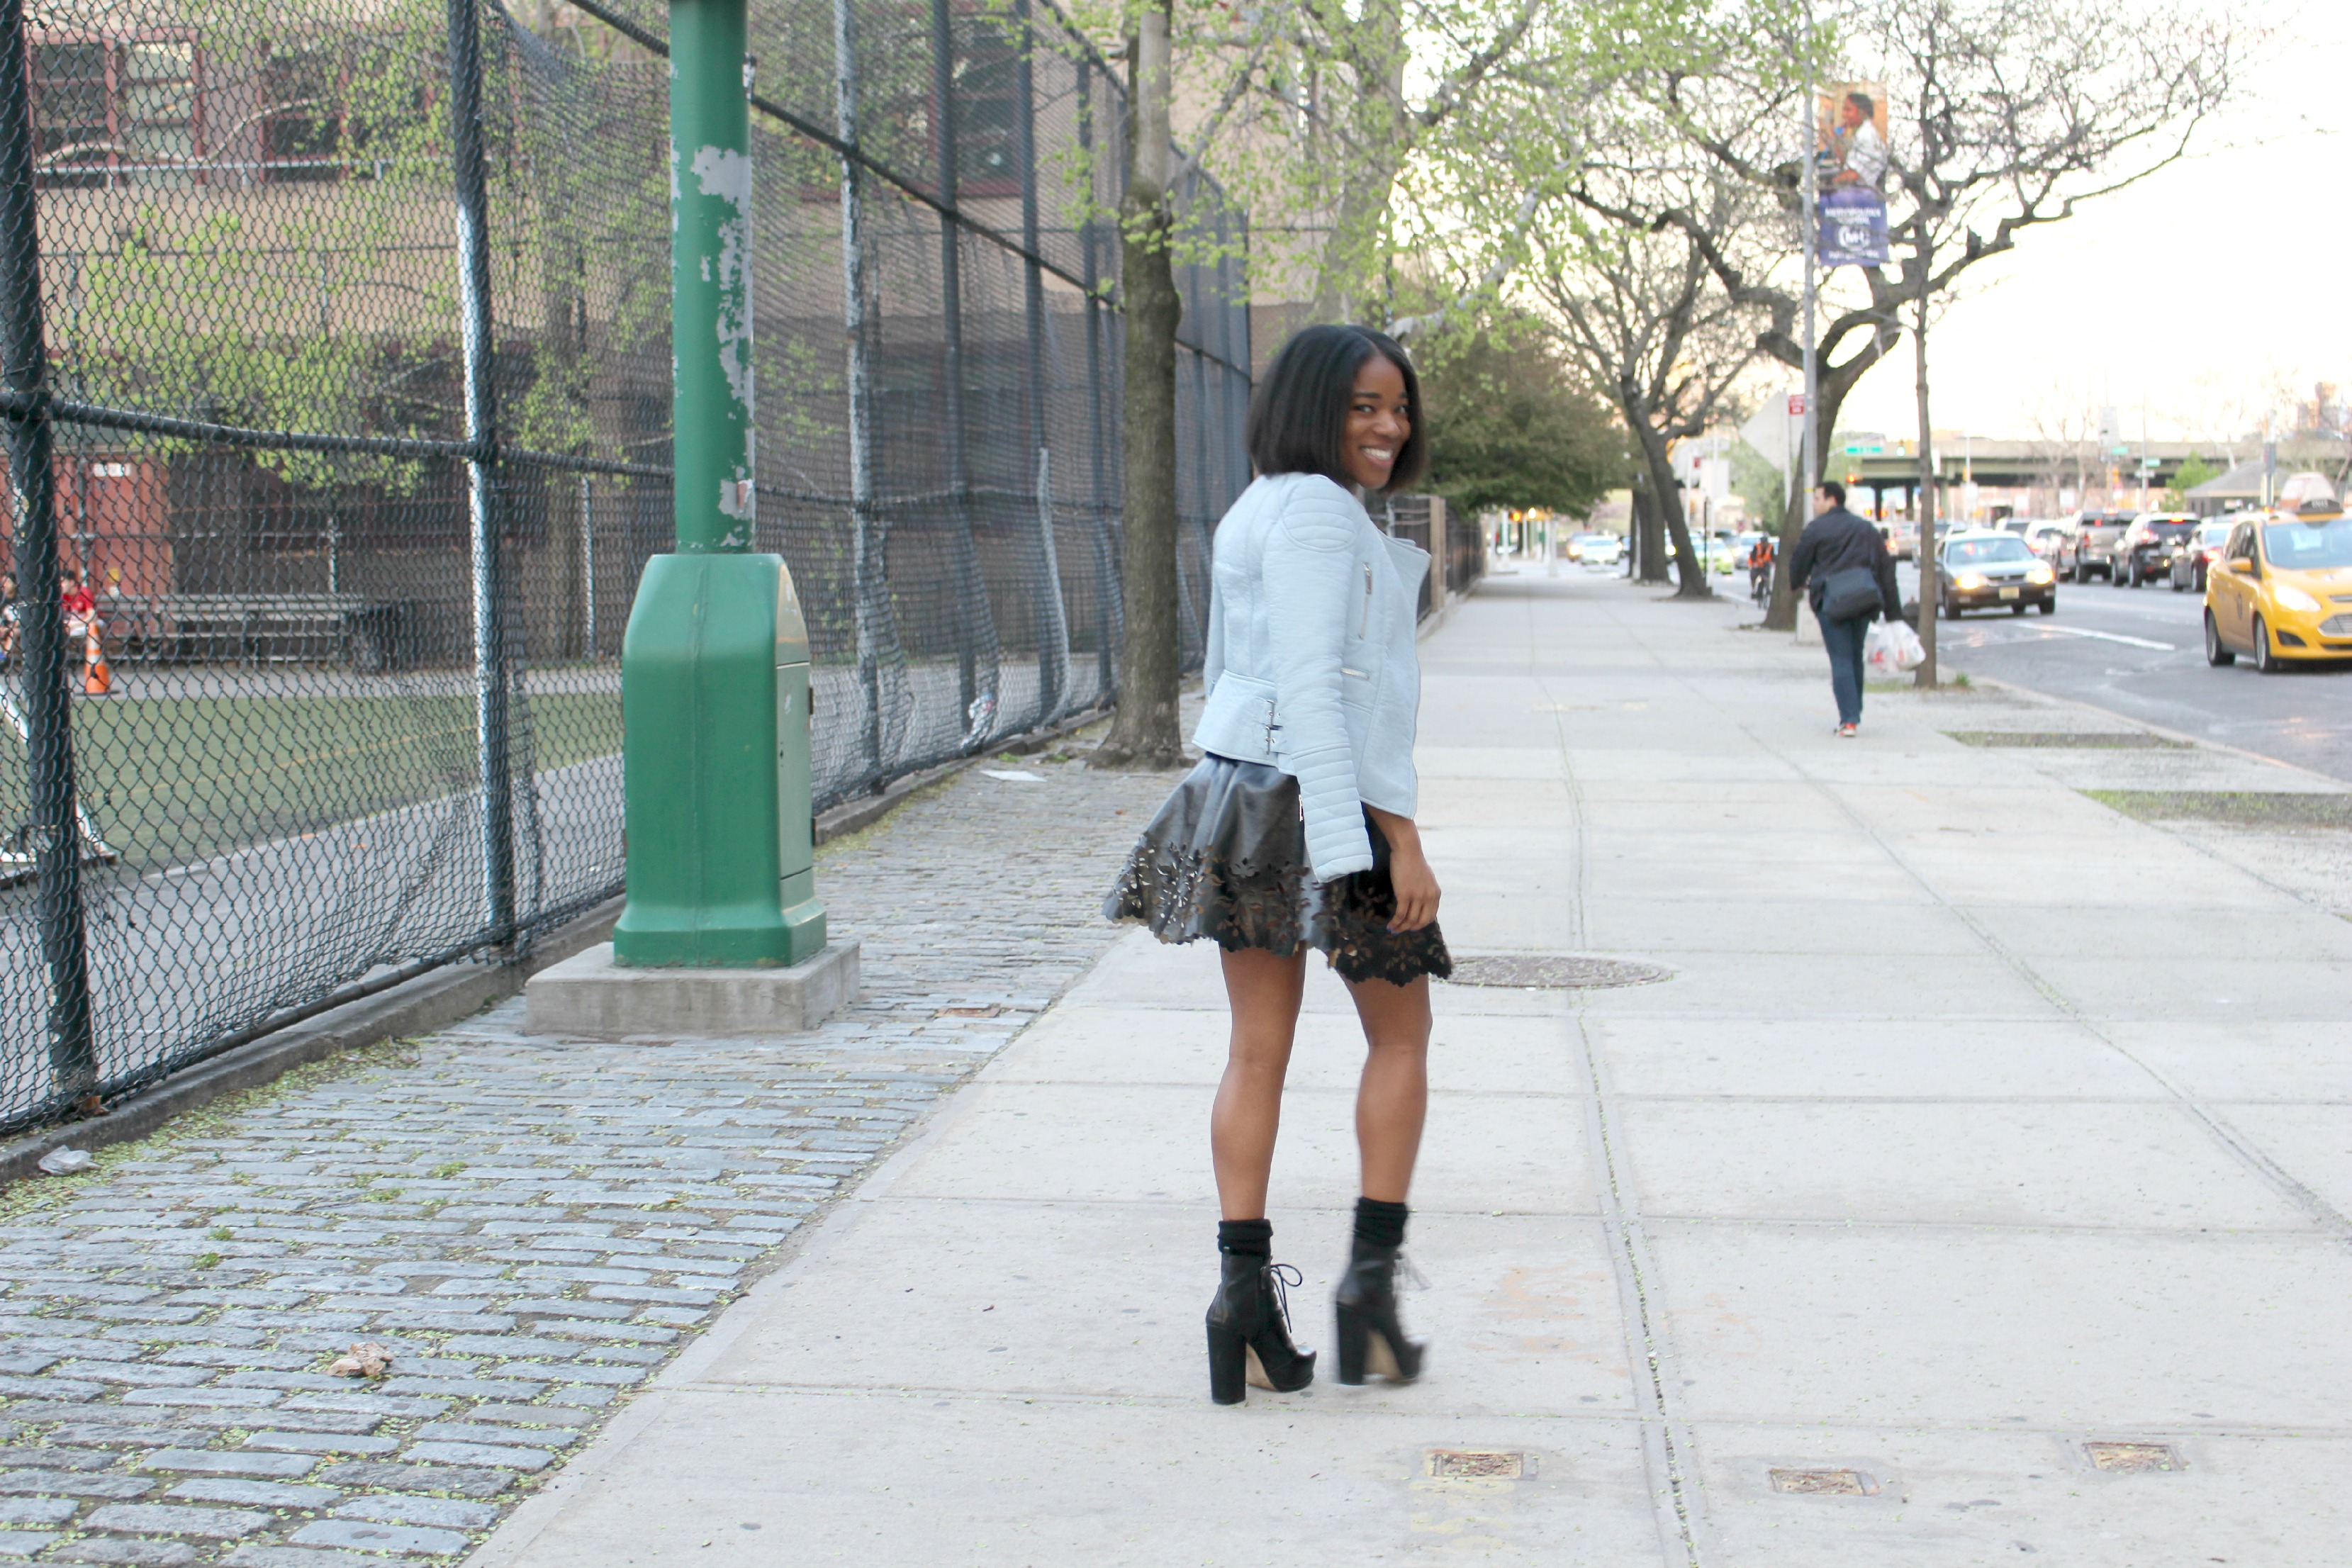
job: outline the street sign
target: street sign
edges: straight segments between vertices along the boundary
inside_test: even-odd
[[[1806,398],[1803,393],[1790,395],[1787,400],[1787,413],[1790,417],[1802,417],[1806,411]]]
[[[2159,460],[2153,458],[2142,458],[2139,465],[2141,471],[2148,473],[2156,472],[2159,467]]]

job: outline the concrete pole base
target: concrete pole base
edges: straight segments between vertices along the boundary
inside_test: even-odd
[[[772,1037],[809,1030],[855,999],[859,986],[860,948],[856,941],[835,941],[799,965],[768,968],[625,968],[614,964],[610,942],[593,947],[531,977],[526,987],[526,1030],[532,1035],[625,1042],[709,1038]]]

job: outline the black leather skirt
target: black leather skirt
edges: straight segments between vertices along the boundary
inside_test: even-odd
[[[1315,880],[1307,859],[1297,782],[1271,764],[1244,763],[1211,753],[1181,783],[1146,827],[1103,907],[1107,919],[1141,921],[1166,943],[1211,939],[1228,951],[1254,948],[1287,957],[1305,946],[1320,950],[1342,977],[1352,982],[1377,979],[1402,985],[1424,975],[1444,978],[1453,967],[1438,924],[1395,934],[1386,929],[1395,909],[1388,842],[1367,813],[1374,866],[1324,884]]]

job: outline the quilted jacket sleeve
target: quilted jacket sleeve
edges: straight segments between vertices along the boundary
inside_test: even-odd
[[[1262,579],[1268,597],[1270,649],[1282,728],[1280,749],[1286,770],[1297,779],[1302,797],[1307,853],[1315,878],[1324,881],[1372,868],[1373,859],[1356,783],[1356,768],[1341,708],[1341,662],[1349,607],[1355,598],[1354,547],[1362,513],[1355,502],[1335,485],[1325,481],[1298,486],[1266,539]]]

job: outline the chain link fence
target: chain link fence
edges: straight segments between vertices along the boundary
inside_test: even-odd
[[[504,7],[496,0],[0,0],[0,308],[12,475],[0,559],[13,577],[0,657],[0,1124],[22,1125],[152,1079],[300,1014],[548,929],[621,889],[619,647],[643,563],[671,545],[667,8],[654,0]],[[812,632],[819,806],[1109,701],[1118,634],[1120,318],[1111,303],[1123,100],[1106,63],[1036,0],[791,0],[754,5],[760,545],[789,561]],[[1188,184],[1178,435],[1187,659],[1198,660],[1211,524],[1248,479],[1240,437],[1250,366],[1242,225],[1207,180]],[[459,233],[482,237],[488,298],[468,308]],[[854,447],[847,412],[853,344],[875,414]],[[845,188],[865,217],[844,237]]]

